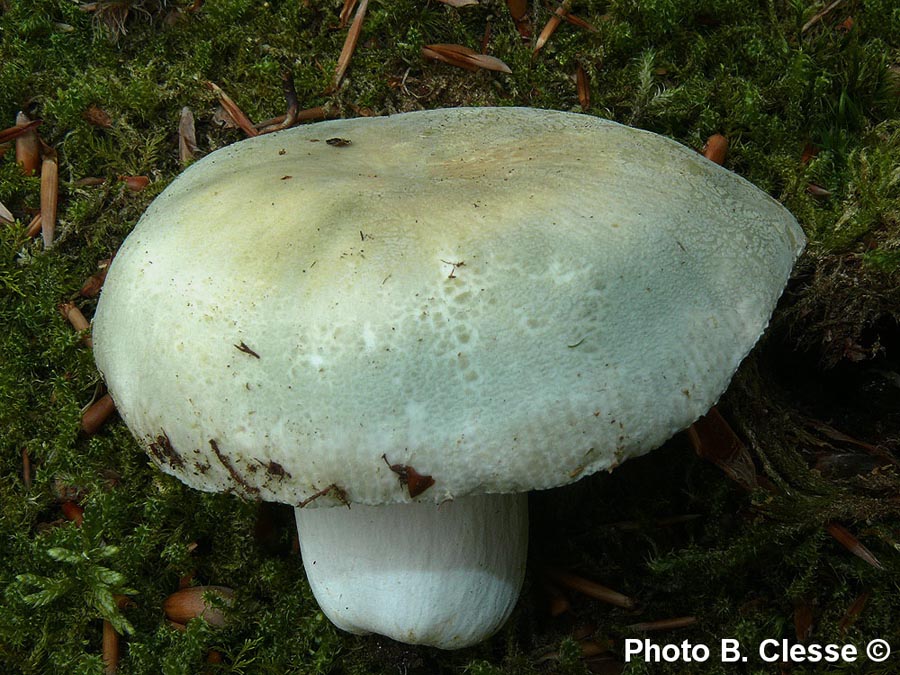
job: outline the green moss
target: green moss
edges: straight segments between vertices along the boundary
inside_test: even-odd
[[[22,222],[0,228],[0,584],[0,670],[11,673],[101,673],[101,624],[106,617],[127,633],[120,671],[124,673],[578,673],[601,664],[582,661],[574,632],[601,644],[613,639],[615,660],[636,621],[696,615],[697,624],[659,637],[708,643],[731,636],[750,646],[766,638],[792,637],[794,604],[812,604],[815,639],[856,643],[879,636],[900,645],[897,623],[898,473],[872,446],[894,452],[900,421],[891,397],[900,344],[900,136],[896,64],[900,58],[900,10],[889,0],[844,3],[804,32],[801,28],[821,7],[799,2],[576,0],[572,10],[597,28],[593,33],[564,22],[537,57],[521,39],[502,0],[457,9],[435,2],[372,0],[359,45],[342,88],[327,94],[346,31],[337,28],[340,3],[222,0],[191,11],[189,2],[102,2],[94,14],[63,0],[7,0],[0,21],[0,116],[10,126],[20,108],[44,121],[39,133],[61,155],[58,244],[49,252],[24,237],[24,225],[39,207],[40,180],[20,175],[11,151],[0,159],[0,199]],[[79,432],[81,409],[94,398],[99,379],[88,349],[62,318],[56,305],[73,298],[89,318],[97,301],[76,295],[83,281],[118,247],[148,203],[178,173],[177,124],[182,106],[193,109],[201,153],[240,139],[241,132],[214,124],[215,98],[203,83],[215,81],[256,121],[283,113],[280,72],[291,68],[302,108],[327,104],[345,116],[457,105],[524,105],[579,110],[572,75],[580,64],[591,79],[591,113],[650,129],[699,149],[710,134],[725,133],[731,142],[726,165],[785,202],[810,236],[810,247],[756,360],[744,367],[722,405],[771,487],[746,495],[714,467],[696,458],[682,437],[618,470],[533,499],[532,547],[526,592],[512,620],[492,641],[455,654],[339,634],[319,613],[291,547],[290,513],[261,510],[232,496],[198,494],[152,468],[118,419],[90,439]],[[166,626],[160,606],[184,575],[238,590],[228,627],[217,631],[198,620],[181,633]],[[551,621],[543,609],[541,565],[566,566],[639,599],[636,615],[575,596],[571,613]],[[513,74],[471,73],[420,58],[422,45],[449,41],[478,49],[489,24],[488,51],[511,66]],[[887,568],[881,572],[848,553],[822,529],[829,520],[846,524]],[[863,469],[846,477],[810,468],[835,453]],[[843,638],[839,625],[852,601],[866,591],[870,601]],[[80,529],[62,518],[62,495],[82,503],[86,517]],[[118,175],[148,175],[152,185],[140,194],[124,189]],[[91,104],[103,108],[113,121],[109,129],[92,126],[83,115]],[[816,431],[819,420],[869,444],[862,446]],[[661,668],[632,662],[624,672],[687,672],[683,663]],[[134,603],[121,611],[110,604],[110,593],[128,592]],[[23,448],[34,467],[31,489],[21,480]],[[533,2],[536,32],[553,10]],[[75,181],[92,175],[109,179],[100,187],[77,187]],[[274,514],[275,535],[251,537]],[[819,151],[806,165],[799,158],[808,142]],[[205,662],[210,649],[224,656],[220,666]],[[835,28],[852,14],[852,30]],[[808,192],[811,183],[827,191],[824,196]],[[704,672],[733,672],[712,664]]]

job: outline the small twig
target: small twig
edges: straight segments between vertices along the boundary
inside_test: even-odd
[[[29,490],[32,486],[32,471],[30,457],[27,448],[23,448],[21,453],[22,461],[22,475],[24,486]]]
[[[282,117],[280,122],[269,125],[261,129],[260,133],[264,134],[289,128],[298,122],[299,105],[295,87],[293,75],[290,70],[286,70],[282,75],[282,82],[284,95],[287,103],[287,113]]]

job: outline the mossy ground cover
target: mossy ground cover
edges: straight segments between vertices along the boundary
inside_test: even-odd
[[[892,0],[846,1],[804,30],[826,3],[734,0],[574,1],[571,10],[597,27],[595,33],[564,22],[536,58],[517,32],[504,3],[495,0],[457,9],[434,1],[372,1],[346,81],[338,91],[328,92],[346,31],[337,29],[340,2],[221,0],[198,6],[153,0],[99,1],[90,12],[64,0],[1,0],[0,10],[0,118],[11,126],[19,109],[43,120],[40,136],[60,154],[59,240],[50,251],[25,236],[25,225],[39,205],[39,178],[22,176],[11,150],[0,159],[0,199],[20,221],[0,228],[0,668],[5,673],[100,673],[102,619],[124,634],[120,673],[541,673],[622,672],[622,640],[643,635],[627,627],[638,622],[692,616],[696,624],[651,635],[660,641],[709,643],[732,636],[751,648],[765,638],[795,638],[794,616],[811,615],[814,641],[861,644],[880,636],[900,648],[900,480],[896,464],[900,427],[900,109],[896,76],[900,59],[900,10]],[[216,101],[205,82],[220,84],[255,121],[283,113],[281,72],[292,70],[301,108],[326,105],[343,117],[459,105],[519,105],[579,110],[573,75],[579,64],[590,78],[590,113],[649,129],[697,148],[714,132],[729,136],[728,166],[780,199],[799,218],[811,241],[764,342],[741,370],[719,407],[749,447],[763,486],[748,494],[715,466],[697,457],[683,436],[614,472],[533,497],[530,571],[520,605],[506,628],[482,646],[451,654],[340,634],[319,614],[292,546],[290,509],[243,502],[235,496],[199,494],[155,470],[116,418],[92,437],[80,433],[80,414],[100,384],[90,351],[60,315],[57,305],[73,298],[89,318],[96,304],[76,292],[120,244],[150,200],[178,174],[177,123],[183,105],[194,111],[201,154],[241,139],[241,132],[213,123]],[[183,633],[166,625],[160,605],[187,573],[197,582],[231,586],[238,596],[224,630],[193,620]],[[540,571],[546,564],[570,569],[637,598],[640,611],[620,610],[574,595],[571,611],[556,619],[547,616]],[[510,65],[512,75],[467,71],[421,59],[422,45],[453,42],[478,49],[489,25],[488,52]],[[708,664],[627,665],[624,672],[776,672],[778,665],[720,666],[714,656]],[[835,521],[851,530],[881,562],[881,570],[850,554],[824,528]],[[85,507],[82,527],[62,518],[61,503],[68,498]],[[880,666],[863,661],[841,672],[897,672],[897,657]],[[121,175],[148,175],[150,187],[135,193],[115,179]],[[600,658],[582,659],[576,637],[609,649]],[[108,129],[91,124],[83,113],[95,104],[113,120]],[[530,14],[539,31],[553,8],[534,2]],[[31,488],[23,484],[23,449],[33,465]],[[78,178],[107,177],[102,186],[78,187]],[[869,601],[850,621],[849,608],[865,593]],[[819,665],[792,665],[790,673],[823,672]],[[118,610],[113,595],[128,594],[132,605]],[[819,152],[806,163],[800,158],[809,143]],[[213,649],[222,662],[206,662]]]

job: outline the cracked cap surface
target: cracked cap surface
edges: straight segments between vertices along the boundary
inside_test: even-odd
[[[806,239],[784,207],[740,177],[667,138],[585,115],[520,108],[462,108],[318,123],[243,141],[215,152],[188,168],[152,203],[111,264],[94,321],[94,355],[123,419],[162,469],[200,490],[233,490],[252,497],[292,504],[383,503],[411,500],[402,466],[435,481],[416,498],[439,501],[466,494],[521,491],[562,485],[653,449],[710,409],[763,331]]]

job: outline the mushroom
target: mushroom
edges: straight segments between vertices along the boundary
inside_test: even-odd
[[[463,108],[324,122],[253,138],[216,151],[187,169],[152,203],[112,262],[94,322],[95,358],[124,421],[161,469],[197,489],[294,504],[305,572],[322,610],[340,629],[451,649],[478,643],[500,627],[515,605],[525,571],[528,491],[563,485],[654,449],[710,409],[763,331],[806,239],[795,220],[781,205],[745,180],[669,139],[586,115],[518,108]]]

